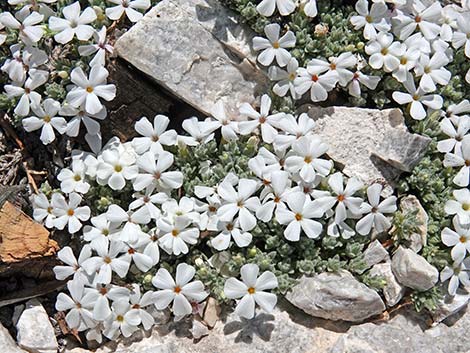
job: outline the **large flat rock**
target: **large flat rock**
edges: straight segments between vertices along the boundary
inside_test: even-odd
[[[354,176],[369,184],[377,181],[388,184],[390,191],[399,175],[404,171],[410,171],[422,158],[431,140],[430,138],[410,133],[405,124],[402,112],[398,109],[377,110],[373,109],[341,107],[332,107],[324,108],[307,106],[302,108],[316,121],[315,132],[322,136],[323,140],[327,142],[329,146],[328,155],[337,163],[343,167],[342,171],[348,176]]]
[[[252,103],[257,96],[265,92],[268,85],[268,79],[255,64],[255,57],[250,47],[254,33],[246,27],[238,24],[233,13],[214,0],[164,0],[159,3],[115,43],[115,48],[119,56],[152,78],[158,83],[175,95],[204,113],[208,115],[214,103],[220,99],[225,102],[229,111],[235,112],[242,102]]]

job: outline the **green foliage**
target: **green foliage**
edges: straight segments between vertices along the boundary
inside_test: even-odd
[[[436,311],[439,301],[443,299],[443,294],[439,287],[434,287],[426,291],[414,291],[410,297],[416,311],[419,312],[423,311],[425,309],[431,312]]]

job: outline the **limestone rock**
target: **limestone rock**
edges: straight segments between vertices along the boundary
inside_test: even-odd
[[[247,28],[237,23],[233,13],[214,0],[162,0],[114,44],[119,56],[149,76],[172,93],[207,115],[215,102],[220,99],[224,100],[229,111],[237,110],[236,104],[244,102],[252,103],[256,97],[267,89],[268,79],[255,64],[255,60],[250,47],[254,33]]]
[[[438,270],[427,262],[424,258],[410,249],[406,249],[400,246],[392,258],[392,270],[398,281],[398,282],[407,287],[422,291],[430,289],[437,283],[439,275]]]
[[[3,353],[25,353],[27,352],[19,348],[14,340],[10,335],[7,329],[0,323],[0,347]]]
[[[314,107],[309,107],[307,114],[316,121],[315,132],[322,136],[329,145],[328,155],[337,163],[343,166],[343,172],[347,175],[357,177],[367,184],[377,181],[386,182],[389,186],[385,193],[390,194],[396,178],[404,171],[409,171],[416,165],[423,156],[431,140],[427,137],[409,133],[404,122],[403,113],[398,109],[376,110],[372,109],[341,107],[330,107],[326,108]],[[393,146],[385,143],[389,139],[393,139]]]
[[[427,240],[428,222],[429,217],[417,198],[413,195],[408,195],[400,200],[400,209],[404,212],[411,212],[417,210],[416,217],[420,224],[418,232],[410,234],[409,237],[407,246],[414,251],[418,252],[427,244]]]
[[[386,282],[383,292],[387,305],[391,307],[397,304],[402,298],[406,289],[401,285],[398,282],[393,274],[390,263],[375,264],[369,273],[374,276],[379,276],[383,277]]]
[[[296,306],[312,316],[335,320],[358,322],[379,314],[386,308],[380,296],[376,292],[357,280],[347,271],[343,270],[337,273],[322,273],[313,277],[302,277],[299,283],[286,295],[286,299]]]
[[[19,346],[29,351],[40,353],[48,353],[57,352],[58,348],[58,343],[56,339],[54,329],[45,310],[38,300],[34,299],[27,302],[25,309],[21,315],[16,326],[17,330],[17,339]]]
[[[365,261],[368,266],[369,267],[375,266],[374,265],[384,261],[390,260],[390,258],[388,252],[382,245],[378,240],[376,240],[372,242],[364,252],[363,256]]]
[[[436,324],[459,312],[465,308],[470,300],[470,294],[462,290],[458,290],[455,296],[452,297],[448,295],[445,296],[443,300],[439,303],[436,311],[432,313],[432,316],[435,324]]]

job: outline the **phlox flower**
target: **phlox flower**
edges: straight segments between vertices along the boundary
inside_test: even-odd
[[[150,186],[154,187],[158,190],[169,190],[181,187],[183,180],[183,174],[179,171],[167,171],[172,165],[174,161],[174,156],[169,152],[163,151],[156,156],[151,152],[146,152],[137,158],[137,164],[140,170],[133,183],[134,190],[139,191]]]
[[[61,44],[65,44],[71,41],[75,35],[79,41],[86,41],[93,35],[94,31],[93,27],[89,25],[97,19],[97,16],[93,8],[88,7],[81,13],[81,7],[78,0],[62,9],[63,18],[52,16],[49,19],[49,29],[57,33],[54,35],[54,39]]]
[[[108,208],[106,215],[107,219],[111,222],[119,224],[124,224],[119,234],[119,240],[133,243],[137,242],[144,233],[141,229],[140,225],[144,225],[150,223],[151,219],[150,213],[147,208],[140,208],[136,211],[126,211],[119,206],[112,203]]]
[[[440,279],[442,283],[449,280],[448,287],[448,292],[451,296],[455,295],[460,284],[462,284],[466,287],[470,286],[470,280],[469,276],[470,266],[470,257],[461,262],[454,262],[452,266],[453,267],[447,266],[442,270],[440,274]]]
[[[48,199],[46,195],[42,193],[32,196],[33,213],[33,217],[37,222],[41,222],[48,228],[54,228],[54,222],[55,216],[53,212],[53,207],[51,203]]]
[[[293,48],[296,42],[296,38],[293,32],[288,31],[280,38],[280,26],[276,23],[265,25],[264,31],[266,35],[267,39],[262,37],[253,37],[253,49],[256,51],[261,51],[257,59],[263,66],[268,66],[276,59],[277,64],[282,67],[286,66],[290,62],[291,54],[285,48]]]
[[[136,22],[140,20],[144,15],[138,10],[142,10],[144,11],[150,8],[151,4],[150,0],[106,0],[112,3],[118,5],[116,6],[106,8],[106,16],[112,20],[119,20],[125,12],[128,19],[132,22]]]
[[[268,95],[264,94],[261,98],[260,112],[257,112],[249,103],[243,103],[240,107],[240,114],[248,117],[253,120],[243,121],[239,121],[239,130],[242,135],[247,135],[251,133],[260,126],[262,140],[267,143],[272,143],[278,133],[275,127],[282,119],[286,115],[283,113],[270,114],[269,112],[271,107],[271,100]]]
[[[439,35],[441,28],[438,23],[442,13],[442,5],[437,1],[429,5],[420,0],[415,0],[406,8],[406,12],[403,11],[395,17],[399,24],[395,27],[400,39],[404,40],[410,36],[416,29],[420,30],[424,37],[428,40],[434,39]]]
[[[289,208],[282,207],[278,208],[276,214],[276,218],[279,223],[287,226],[284,232],[284,237],[291,241],[299,241],[301,230],[310,238],[314,239],[319,237],[323,230],[323,225],[318,221],[313,220],[313,218],[319,218],[323,216],[324,211],[313,202],[308,196],[301,192],[290,192],[286,198],[286,202]]]
[[[109,302],[110,300],[114,302],[123,300],[124,301],[129,301],[130,291],[128,288],[115,285],[111,284],[106,284],[96,283],[94,288],[88,288],[88,295],[90,296],[90,300],[94,303],[93,312],[93,318],[98,321],[103,321],[107,319],[112,313]],[[98,324],[97,328],[101,327]]]
[[[96,170],[97,181],[100,185],[104,185],[108,184],[113,190],[122,190],[126,184],[126,180],[132,180],[136,178],[138,174],[138,167],[136,164],[136,158],[134,152],[124,149],[114,148],[112,149],[107,149],[101,154],[99,163]]]
[[[415,69],[416,77],[421,77],[420,80],[419,87],[425,92],[432,92],[436,90],[436,84],[443,85],[447,85],[450,80],[451,76],[451,72],[444,68],[450,61],[446,54],[442,52],[437,52],[430,58],[427,56],[421,56],[421,57]]]
[[[262,205],[258,209],[256,213],[256,217],[264,222],[268,222],[273,218],[273,213],[277,211],[278,208],[285,208],[285,203],[290,191],[291,181],[289,178],[289,173],[284,171],[274,171],[271,175],[271,180],[270,185],[271,191],[264,197]]]
[[[256,9],[258,12],[260,14],[267,17],[272,16],[276,9],[277,8],[281,16],[286,16],[290,14],[294,11],[296,7],[295,3],[291,0],[263,0],[257,5]]]
[[[257,190],[259,186],[257,181],[250,179],[240,179],[238,185],[238,191],[228,182],[223,182],[218,186],[217,191],[223,204],[217,211],[217,215],[222,222],[231,222],[237,214],[238,216],[241,228],[244,231],[251,231],[257,224],[255,214],[260,205],[259,197],[253,196]]]
[[[459,154],[461,150],[462,141],[468,133],[470,129],[470,119],[467,117],[463,119],[457,120],[456,119],[455,126],[451,119],[447,118],[443,118],[440,123],[440,127],[442,132],[450,138],[438,141],[437,148],[439,152],[444,153],[449,153],[453,151],[454,154]]]
[[[219,125],[217,126],[221,128],[221,133],[223,138],[227,141],[232,141],[238,138],[237,134],[239,133],[238,125],[237,121],[232,120],[225,110],[223,101],[219,100],[214,105],[211,110],[211,115]]]
[[[162,145],[169,146],[175,145],[177,141],[177,134],[175,130],[167,130],[170,121],[169,118],[163,115],[156,115],[153,121],[153,125],[145,116],[135,123],[135,130],[143,137],[137,137],[131,140],[137,154],[142,154],[150,150],[155,155],[160,153],[164,150]]]
[[[53,213],[57,216],[54,220],[54,226],[60,230],[64,229],[67,224],[68,230],[69,234],[74,234],[82,228],[82,221],[87,221],[90,217],[90,208],[87,206],[79,206],[83,198],[78,194],[73,192],[69,194],[69,202],[65,200],[64,196],[58,193],[53,193],[51,202],[53,207]]]
[[[31,46],[24,47],[21,43],[11,45],[10,49],[12,58],[6,60],[1,67],[1,70],[8,74],[11,80],[15,82],[24,82],[26,78],[27,73],[34,69],[37,73],[41,73],[45,76],[48,76],[46,71],[37,69],[48,62],[49,58],[46,52],[38,48]]]
[[[111,56],[114,50],[112,46],[108,43],[106,35],[107,28],[103,26],[100,31],[95,31],[93,35],[96,44],[92,44],[82,45],[78,47],[78,51],[81,56],[89,56],[95,54],[89,65],[92,66],[96,65],[105,66],[106,62],[106,55],[108,52]]]
[[[235,312],[242,317],[249,319],[253,318],[255,315],[255,304],[259,305],[266,312],[271,312],[277,303],[277,299],[276,295],[264,291],[278,287],[278,282],[276,277],[271,271],[265,271],[259,277],[259,267],[255,264],[244,264],[240,270],[242,281],[232,277],[226,280],[224,287],[224,292],[227,298],[234,299],[241,298],[236,307]]]
[[[129,337],[138,330],[138,325],[140,325],[141,321],[140,315],[137,311],[131,310],[131,306],[127,298],[122,300],[114,301],[112,305],[111,315],[104,321],[104,326],[103,335],[108,338],[112,340],[116,339],[121,334],[125,337]]]
[[[141,293],[140,286],[137,284],[133,284],[129,299],[130,301],[131,307],[130,311],[135,311],[140,318],[143,326],[145,330],[149,330],[153,325],[155,320],[151,314],[145,309],[151,305],[153,305],[154,293],[153,291],[146,291],[145,293]]]
[[[365,86],[371,90],[375,90],[375,89],[380,81],[380,77],[376,76],[368,75],[365,74],[360,71],[356,71],[353,75],[352,79],[348,86],[348,91],[350,95],[357,98],[361,98],[361,84]]]
[[[287,92],[290,92],[291,97],[294,99],[299,99],[298,95],[295,90],[294,80],[297,76],[297,71],[299,67],[298,61],[294,58],[291,58],[288,63],[285,70],[282,69],[276,66],[271,66],[269,69],[269,78],[273,81],[278,81],[273,87],[273,92],[277,95],[281,97],[286,96]]]
[[[172,311],[176,317],[182,317],[192,313],[192,307],[189,301],[202,302],[208,295],[208,293],[204,291],[204,284],[200,281],[191,281],[193,278],[196,272],[195,268],[184,263],[180,263],[176,269],[176,276],[174,280],[169,272],[165,268],[160,268],[152,280],[152,285],[161,290],[155,291],[153,297],[155,305],[158,310],[162,310],[168,307],[173,301]]]
[[[445,212],[449,215],[458,215],[460,224],[465,224],[470,223],[470,190],[466,188],[461,189],[457,189],[452,192],[454,198],[447,201],[444,207]]]
[[[87,274],[82,266],[85,261],[92,256],[92,250],[89,245],[85,245],[81,248],[78,260],[75,256],[71,248],[67,246],[62,248],[57,254],[58,259],[64,263],[64,265],[59,265],[54,267],[53,270],[55,274],[56,279],[61,281],[66,279],[71,276],[73,276],[73,282],[87,284],[89,282]]]
[[[313,65],[308,64],[306,68],[298,68],[298,77],[294,81],[295,89],[297,94],[302,95],[310,89],[310,97],[313,103],[327,100],[329,92],[334,89],[339,79],[338,74],[334,71],[329,71],[321,75],[318,72],[318,68]]]
[[[19,30],[19,38],[27,45],[31,45],[37,43],[41,39],[44,34],[44,30],[41,24],[45,16],[34,11],[33,13],[16,14],[17,18],[16,18],[9,12],[3,12],[0,16],[0,22],[6,27],[12,29]]]
[[[160,232],[159,242],[161,247],[169,254],[172,254],[177,256],[181,254],[186,254],[189,252],[189,248],[187,244],[193,245],[197,243],[199,236],[199,229],[195,227],[191,227],[192,221],[188,218],[183,216],[179,216],[172,219],[165,217],[163,217],[157,220],[157,227]]]
[[[464,224],[459,221],[459,217],[455,216],[453,219],[453,228],[456,230],[453,230],[447,227],[444,228],[441,233],[441,239],[444,244],[449,247],[452,247],[451,254],[453,260],[459,263],[463,261],[467,253],[470,253],[470,224],[466,223]]]
[[[397,196],[391,196],[381,201],[380,202],[380,197],[383,187],[379,184],[373,184],[367,188],[367,194],[368,200],[360,205],[360,214],[366,214],[362,219],[357,222],[356,227],[357,232],[362,235],[366,235],[370,233],[373,227],[379,234],[391,228],[391,224],[385,214],[390,214],[396,212],[397,208],[396,204]]]
[[[465,187],[469,185],[470,181],[470,136],[467,136],[462,139],[460,147],[455,153],[446,153],[443,163],[444,167],[462,167],[452,180],[457,185],[461,187]]]
[[[313,134],[313,130],[315,127],[315,121],[309,117],[307,113],[303,113],[296,117],[290,114],[286,114],[282,120],[279,123],[277,127],[282,132],[284,132],[284,134],[281,133],[277,135],[273,143],[274,147],[281,150],[285,150],[292,146],[293,143],[299,139],[304,136],[309,136]]]
[[[89,191],[90,185],[85,179],[85,173],[86,167],[83,161],[78,159],[73,159],[69,170],[67,167],[62,169],[57,176],[57,180],[61,181],[61,191],[65,193],[69,193],[74,192],[85,194]]]
[[[375,39],[377,32],[386,32],[390,31],[391,27],[390,23],[387,21],[388,17],[388,7],[382,2],[373,3],[369,11],[369,0],[358,0],[355,6],[356,12],[360,15],[352,16],[350,20],[356,30],[363,28],[363,35],[366,40]]]
[[[248,232],[244,231],[240,229],[240,224],[238,218],[236,218],[229,222],[225,222],[219,221],[217,224],[217,231],[219,232],[215,237],[211,239],[211,244],[216,250],[220,251],[224,250],[228,248],[230,244],[230,240],[234,240],[235,244],[239,247],[247,247],[251,243],[252,239],[252,234]]]
[[[375,39],[370,41],[365,47],[365,51],[369,56],[369,64],[372,68],[377,70],[383,68],[385,72],[391,72],[397,69],[400,64],[399,58],[405,54],[406,48],[405,44],[395,41],[392,34],[380,32]]]
[[[71,81],[76,85],[68,92],[66,99],[71,105],[77,108],[84,104],[86,112],[90,114],[97,114],[104,108],[99,98],[109,101],[113,100],[116,95],[116,86],[113,84],[106,84],[106,80],[109,74],[109,72],[102,66],[95,65],[91,68],[88,78],[80,67],[75,68],[71,73]]]
[[[285,161],[285,165],[287,170],[292,173],[299,173],[299,174],[303,181],[309,182],[313,181],[316,175],[327,176],[330,172],[333,165],[333,161],[320,158],[322,156],[327,152],[328,147],[325,143],[321,141],[320,137],[316,135],[311,135],[302,137],[293,143],[291,152],[288,155]]]
[[[102,214],[92,217],[90,220],[91,225],[85,225],[83,229],[83,236],[85,241],[90,242],[91,247],[95,247],[95,243],[98,241],[102,241],[102,239],[106,238],[114,240],[118,240],[120,229],[118,223],[109,221],[106,214]]]

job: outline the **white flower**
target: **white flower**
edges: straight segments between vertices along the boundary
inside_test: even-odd
[[[26,13],[27,17],[18,21],[11,13],[7,12],[3,12],[0,16],[0,22],[7,28],[19,30],[19,37],[25,44],[30,45],[36,43],[41,39],[44,34],[44,29],[39,23],[43,22],[44,16],[38,12]]]
[[[271,175],[271,180],[270,184],[272,191],[266,195],[261,206],[258,209],[256,213],[257,218],[265,222],[269,222],[272,218],[274,212],[281,208],[285,208],[285,203],[290,191],[291,181],[289,178],[289,173],[282,171],[274,171]]]
[[[175,145],[177,141],[177,134],[175,130],[170,130],[166,131],[170,121],[169,118],[163,115],[155,115],[153,123],[153,127],[146,117],[142,117],[135,125],[135,129],[142,137],[137,137],[132,140],[132,143],[137,153],[142,154],[150,150],[154,154],[156,155],[160,153],[164,150],[162,145],[169,146]]]
[[[44,101],[42,105],[33,105],[32,109],[36,116],[32,116],[22,119],[22,123],[23,127],[28,133],[36,130],[41,129],[40,139],[45,145],[54,141],[56,136],[55,137],[54,129],[58,131],[61,134],[65,133],[67,124],[64,118],[57,115],[60,109],[60,103],[50,98],[49,98]]]
[[[334,71],[329,71],[322,75],[319,75],[315,67],[314,67],[308,63],[307,68],[298,68],[298,77],[294,81],[295,89],[298,95],[302,95],[310,89],[310,97],[313,102],[318,102],[327,100],[328,96],[328,92],[334,89],[339,79],[338,74]]]
[[[144,273],[150,270],[153,265],[153,259],[149,256],[143,253],[143,249],[139,249],[140,247],[140,242],[138,242],[133,245],[126,244],[123,250],[128,252],[122,256],[122,259],[130,263],[133,262],[138,269]]]
[[[35,221],[42,222],[48,228],[54,227],[53,220],[54,222],[55,216],[53,213],[53,207],[48,199],[45,194],[41,193],[32,196],[33,212],[33,217]]]
[[[318,13],[316,1],[318,0],[302,0],[304,12],[307,17],[312,17],[312,18],[316,17]]]
[[[81,8],[78,0],[70,5],[66,6],[62,9],[63,18],[53,16],[49,18],[49,27],[51,31],[60,32],[54,35],[54,38],[58,43],[65,44],[71,41],[75,35],[79,41],[86,41],[93,35],[94,31],[93,27],[88,25],[97,19],[97,16],[93,8],[87,7],[81,14]]]
[[[139,174],[135,177],[133,184],[135,190],[139,191],[150,186],[156,187],[159,190],[169,190],[181,187],[183,180],[183,174],[178,171],[167,171],[172,165],[174,161],[174,156],[168,152],[164,151],[159,153],[157,157],[151,152],[147,152],[137,158],[137,165],[139,166],[140,170]]]
[[[451,76],[451,72],[443,67],[448,64],[450,60],[443,52],[437,52],[430,58],[427,56],[421,56],[419,61],[415,70],[417,77],[421,77],[420,81],[419,86],[424,92],[432,92],[436,90],[436,84],[443,85],[447,85],[450,80]]]
[[[278,124],[278,129],[286,133],[277,135],[273,143],[274,149],[284,150],[288,149],[297,140],[304,136],[309,136],[313,134],[313,130],[316,124],[314,120],[309,117],[307,113],[303,113],[296,117],[290,114],[286,114],[282,120]]]
[[[132,210],[138,209],[142,207],[147,208],[148,212],[153,219],[157,219],[160,217],[161,213],[160,209],[155,204],[161,204],[168,200],[169,196],[165,193],[161,192],[155,193],[152,187],[145,189],[145,194],[139,193],[135,193],[131,196],[136,199],[129,204],[129,209]]]
[[[238,122],[232,120],[227,114],[225,110],[223,101],[219,100],[214,105],[211,110],[211,115],[219,124],[221,128],[221,133],[223,138],[228,141],[236,140],[238,138],[237,135],[239,133],[238,128]]]
[[[79,256],[77,260],[71,248],[67,246],[61,249],[57,254],[58,259],[68,266],[61,265],[55,266],[53,269],[57,280],[64,280],[73,275],[73,282],[79,282],[84,284],[88,284],[88,277],[85,271],[82,267],[83,262],[92,256],[92,251],[90,245],[84,245],[81,249]]]
[[[360,84],[364,85],[371,90],[375,90],[375,89],[380,81],[380,77],[376,76],[371,76],[364,74],[360,71],[356,71],[353,75],[352,79],[348,86],[348,90],[349,94],[360,99],[361,95],[361,89]]]
[[[96,283],[96,288],[89,288],[88,294],[91,298],[92,302],[94,302],[93,313],[93,318],[99,321],[103,321],[108,318],[112,314],[111,310],[109,306],[109,300],[116,301],[124,300],[129,301],[130,292],[128,288],[116,286],[117,285]]]
[[[238,247],[246,247],[251,243],[252,239],[252,234],[241,230],[238,218],[234,220],[229,222],[223,222],[219,221],[217,224],[217,230],[220,232],[215,237],[211,239],[211,244],[216,250],[220,251],[224,250],[228,248],[230,244],[230,241],[232,238]]]
[[[92,66],[96,65],[105,66],[106,62],[106,53],[113,54],[113,47],[108,43],[106,35],[107,27],[103,26],[100,31],[94,31],[94,37],[96,44],[92,44],[82,45],[78,47],[78,51],[81,56],[89,56],[95,53],[95,55],[88,65]]]
[[[176,317],[182,317],[192,313],[192,307],[189,300],[197,302],[200,302],[208,296],[208,293],[204,291],[204,284],[200,281],[194,281],[190,282],[194,276],[196,271],[193,267],[184,263],[180,263],[176,269],[176,277],[174,281],[169,272],[165,268],[160,268],[152,280],[152,284],[157,288],[162,290],[155,291],[153,298],[157,309],[162,310],[166,308],[173,302],[172,310]]]
[[[427,116],[426,111],[423,105],[427,106],[429,108],[436,110],[441,108],[443,103],[443,98],[439,95],[433,94],[426,95],[424,91],[420,88],[416,89],[413,78],[411,78],[406,80],[403,84],[406,89],[408,93],[399,92],[395,91],[392,95],[393,99],[398,103],[403,105],[405,104],[409,104],[409,108],[410,114],[413,119],[420,120],[424,119]]]
[[[371,41],[366,45],[365,50],[368,55],[370,55],[369,60],[369,65],[374,69],[380,69],[383,67],[385,72],[391,72],[397,69],[400,63],[399,58],[405,54],[406,46],[402,43],[393,41],[393,35],[388,33],[380,32],[375,39]]]
[[[83,197],[76,193],[70,193],[68,203],[65,199],[64,196],[58,193],[53,193],[52,198],[53,213],[57,216],[54,220],[54,226],[60,230],[64,229],[67,224],[69,234],[74,234],[82,228],[82,224],[81,221],[87,221],[90,217],[90,208],[86,206],[79,207]]]
[[[104,326],[103,335],[112,340],[115,340],[119,335],[120,331],[124,337],[129,337],[138,330],[138,326],[142,322],[138,312],[131,309],[128,299],[124,299],[122,300],[114,301],[112,305],[112,312],[110,316],[104,321]]]
[[[256,51],[262,51],[258,56],[258,60],[263,66],[268,66],[276,59],[277,64],[282,67],[286,66],[290,60],[291,54],[284,48],[292,48],[295,46],[296,38],[293,32],[287,31],[283,36],[279,38],[280,32],[280,26],[276,23],[265,25],[264,30],[267,38],[257,37],[253,37],[253,49]]]
[[[141,239],[145,239],[145,234],[141,229],[140,225],[144,225],[150,223],[151,219],[150,213],[147,208],[141,208],[134,212],[132,211],[126,211],[119,206],[114,204],[113,204],[108,207],[106,214],[108,220],[114,223],[124,224],[119,234],[119,240],[125,242],[136,243]]]
[[[295,3],[291,0],[263,0],[257,5],[256,9],[258,12],[260,14],[267,17],[272,16],[274,12],[277,8],[281,16],[286,16],[290,14],[294,11],[296,7]]]
[[[256,264],[246,264],[240,269],[242,281],[232,277],[226,280],[224,287],[224,292],[227,298],[234,299],[242,298],[237,304],[235,312],[242,317],[249,319],[253,318],[255,315],[255,305],[257,304],[266,312],[271,312],[277,303],[277,298],[275,294],[264,292],[267,290],[278,287],[278,283],[277,279],[273,273],[269,271],[265,271],[258,278],[259,268]]]
[[[115,98],[116,92],[116,86],[113,84],[106,84],[106,80],[109,74],[105,68],[101,66],[93,66],[90,71],[88,79],[80,66],[74,69],[71,74],[71,81],[76,85],[67,95],[66,100],[73,106],[78,108],[84,103],[86,112],[90,114],[98,114],[103,108],[103,106],[98,97],[100,97],[107,101],[110,101]]]
[[[345,188],[344,185],[344,178],[342,173],[338,172],[329,177],[328,182],[332,192],[318,190],[314,190],[312,194],[315,199],[317,206],[321,208],[326,213],[335,207],[335,213],[334,221],[337,226],[348,218],[347,210],[353,215],[360,215],[361,211],[360,207],[363,201],[360,197],[356,197],[353,195],[363,187],[363,183],[355,177],[349,178]]]
[[[198,223],[200,219],[200,214],[195,209],[195,203],[193,199],[185,196],[180,198],[179,202],[174,199],[168,199],[162,204],[162,209],[166,217],[172,218],[181,217],[185,217],[189,219],[194,223]]]
[[[74,159],[71,165],[71,169],[63,168],[57,176],[57,178],[61,183],[61,191],[65,193],[69,193],[74,192],[85,194],[87,193],[90,187],[89,183],[85,181],[85,174],[86,166],[82,160]]]
[[[157,222],[157,227],[159,230],[161,235],[159,239],[160,246],[169,254],[172,254],[177,256],[181,254],[181,253],[186,254],[190,251],[187,244],[193,245],[197,243],[199,236],[199,230],[194,227],[190,228],[192,221],[188,218],[183,216],[179,216],[173,219],[165,218],[160,218]]]
[[[444,167],[462,167],[452,180],[457,185],[461,187],[465,187],[469,185],[470,181],[470,136],[465,136],[462,141],[460,148],[456,153],[446,153],[443,163]]]
[[[94,243],[94,249],[97,253],[97,256],[91,257],[83,262],[82,266],[89,275],[96,273],[95,280],[96,283],[108,284],[111,283],[112,276],[112,272],[114,272],[122,278],[126,276],[129,269],[130,263],[124,256],[118,257],[118,255],[124,251],[122,244],[122,242],[116,241],[111,241],[104,237],[102,240]]]
[[[466,56],[470,58],[470,14],[467,12],[465,12],[457,15],[457,28],[453,34],[452,40],[452,44],[455,49],[459,49],[460,47],[464,46],[464,52]]]
[[[147,10],[151,5],[150,0],[106,0],[112,3],[117,5],[117,6],[106,8],[106,16],[112,20],[119,20],[125,12],[128,19],[132,22],[136,22],[140,20],[143,16],[143,14],[136,10]]]
[[[440,278],[441,282],[449,281],[448,288],[448,292],[451,296],[455,295],[460,284],[461,283],[466,287],[470,286],[470,280],[469,276],[470,266],[470,258],[466,258],[463,262],[455,262],[451,267],[447,266],[442,270],[440,274]]]
[[[470,113],[470,103],[466,98],[459,103],[457,104],[452,104],[447,107],[445,114],[445,116],[449,118],[454,124],[458,124],[461,119],[466,120],[468,116],[466,114],[462,116],[460,115],[466,113]]]
[[[450,138],[438,141],[437,148],[439,152],[443,153],[447,153],[453,150],[455,154],[459,153],[462,141],[465,136],[469,132],[470,128],[470,119],[466,118],[457,120],[453,124],[452,120],[446,117],[441,120],[440,125],[441,131]]]
[[[458,215],[459,219],[461,223],[465,224],[470,222],[470,190],[466,188],[458,189],[453,191],[452,193],[455,200],[448,200],[445,205],[444,209],[447,214],[452,215]]]
[[[94,303],[91,299],[91,296],[87,296],[84,284],[78,281],[69,281],[67,284],[67,288],[70,294],[70,297],[64,293],[60,293],[58,294],[55,306],[56,310],[61,311],[68,311],[68,312],[65,318],[68,326],[73,329],[77,329],[79,332],[96,326],[96,322],[94,321],[91,309],[93,308]]]
[[[414,1],[406,8],[409,9],[409,13],[404,13],[402,12],[394,18],[399,21],[399,26],[396,26],[397,31],[401,40],[405,40],[407,38],[418,28],[426,39],[429,40],[435,39],[439,35],[441,28],[437,23],[441,17],[442,9],[441,4],[437,1],[429,5],[421,1]]]
[[[254,120],[242,121],[239,122],[239,130],[242,135],[247,135],[252,133],[256,128],[260,127],[263,141],[271,144],[278,133],[275,127],[285,115],[284,113],[270,114],[269,113],[271,106],[271,100],[267,94],[264,94],[261,98],[260,112],[257,112],[249,103],[243,103],[240,108],[240,113]]]
[[[394,70],[392,74],[395,79],[400,82],[404,82],[409,78],[411,70],[416,67],[418,60],[421,55],[420,51],[414,47],[409,47],[405,52],[400,58],[400,63],[398,67]],[[424,57],[428,57],[425,54]]]
[[[106,214],[101,214],[91,218],[90,223],[91,221],[92,226],[86,224],[83,229],[83,237],[85,241],[90,242],[91,247],[95,247],[95,243],[105,238],[116,240],[119,234],[119,230],[118,224],[109,221]]]
[[[204,121],[200,121],[197,117],[193,117],[184,120],[182,124],[182,128],[191,136],[178,136],[178,141],[185,145],[192,146],[196,146],[200,144],[204,144],[209,142],[214,139],[214,132],[219,126],[218,122],[214,122],[213,120],[209,118]]]
[[[251,231],[257,224],[255,214],[260,205],[259,197],[253,196],[258,188],[258,182],[250,179],[240,179],[238,185],[238,192],[227,180],[218,185],[217,191],[222,201],[222,206],[217,211],[217,215],[222,222],[231,222],[238,213],[241,229],[244,231]]]
[[[388,9],[385,4],[380,2],[372,4],[370,11],[369,10],[369,0],[358,0],[356,3],[355,8],[359,15],[357,16],[352,16],[350,20],[356,30],[364,27],[363,34],[364,38],[368,40],[375,39],[377,32],[386,32],[390,31],[391,27],[387,20],[388,16]]]
[[[285,161],[286,169],[292,173],[297,173],[298,171],[300,176],[305,182],[309,182],[313,181],[317,174],[324,177],[328,175],[333,165],[333,161],[319,158],[327,152],[328,146],[322,142],[320,137],[316,135],[302,137],[293,143],[291,151]]]
[[[33,69],[37,69],[48,62],[49,58],[46,52],[35,47],[29,46],[24,47],[21,43],[11,45],[10,49],[12,58],[6,60],[0,69],[7,73],[12,81],[17,82],[24,82],[26,78],[26,74]],[[36,72],[41,72],[43,75],[48,76],[47,72],[40,70],[36,70]]]
[[[466,224],[460,222],[458,216],[453,217],[453,226],[455,231],[447,227],[444,228],[441,233],[441,239],[443,243],[447,246],[452,247],[451,254],[453,260],[459,263],[463,261],[467,253],[470,253],[470,224],[466,223]]]
[[[319,218],[323,215],[323,211],[313,202],[312,202],[308,196],[301,192],[292,192],[287,195],[286,199],[289,209],[282,207],[278,208],[276,214],[276,218],[279,223],[284,225],[289,224],[284,231],[285,238],[291,241],[299,241],[301,230],[310,238],[315,239],[322,233],[323,227],[321,223],[312,219],[313,218]]]
[[[289,91],[293,99],[299,99],[298,95],[295,91],[294,81],[297,76],[298,62],[295,58],[291,58],[287,64],[286,71],[276,66],[271,66],[269,69],[269,78],[273,81],[279,81],[273,86],[273,91],[277,96],[284,97]]]
[[[154,292],[150,291],[146,291],[142,296],[140,286],[136,284],[133,284],[130,296],[131,311],[135,311],[140,318],[143,326],[145,330],[149,330],[153,325],[155,320],[151,314],[144,309],[153,304]]]
[[[149,231],[150,232],[145,233],[148,237],[147,241],[142,241],[142,245],[144,248],[143,253],[149,256],[152,260],[152,266],[154,266],[159,262],[160,258],[160,251],[158,234],[158,230],[155,228]]]
[[[380,202],[380,194],[382,191],[382,185],[378,184],[373,184],[367,188],[368,202],[364,202],[360,207],[361,214],[368,214],[356,223],[356,228],[357,232],[362,235],[368,235],[373,227],[378,233],[382,233],[390,228],[391,224],[387,217],[383,214],[394,213],[397,209],[396,204],[397,196],[391,196],[385,199]]]
[[[11,85],[5,85],[4,88],[8,98],[21,97],[16,106],[14,113],[20,116],[26,116],[30,111],[30,107],[39,105],[41,100],[41,95],[34,91],[39,87],[46,83],[48,79],[48,73],[41,70],[32,70],[29,72],[29,76],[24,83],[24,89],[22,83],[15,83]]]
[[[85,127],[88,135],[96,135],[100,133],[100,123],[93,119],[103,120],[107,117],[107,112],[105,107],[95,114],[91,114],[86,112],[85,105],[83,104],[78,108],[74,107],[69,104],[65,104],[62,108],[60,112],[63,116],[71,116],[72,118],[67,124],[66,135],[73,137],[77,137],[79,133],[81,122]]]
[[[101,159],[98,165],[96,173],[98,184],[103,185],[107,184],[114,190],[122,190],[126,184],[126,180],[132,180],[136,178],[138,174],[138,166],[135,165],[136,159],[134,154],[129,151],[125,150],[120,151],[118,148],[106,150],[101,154]]]

